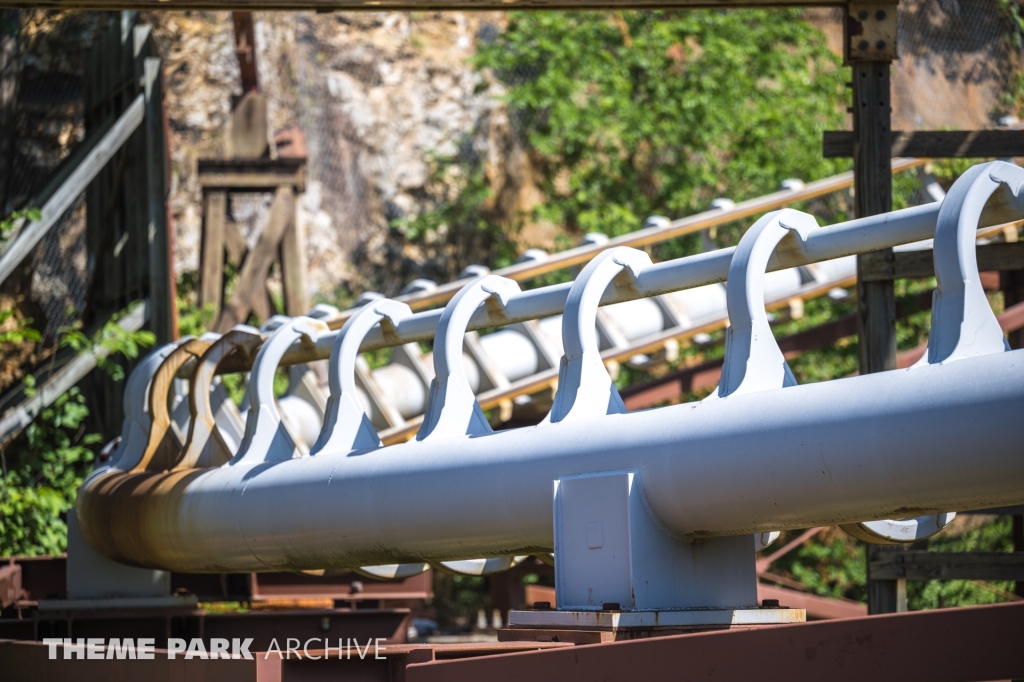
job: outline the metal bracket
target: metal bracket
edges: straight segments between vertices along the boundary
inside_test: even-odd
[[[989,198],[1004,184],[1016,198],[1024,184],[1024,169],[1001,160],[972,167],[955,182],[942,202],[937,220],[933,248],[937,286],[933,294],[932,327],[929,335],[928,352],[917,364],[942,364],[966,358],[1009,350],[1004,334],[990,306],[981,284],[978,268],[976,235],[981,214]]]
[[[435,377],[431,383],[428,406],[421,426],[415,438],[419,441],[492,432],[491,428],[467,380],[462,358],[462,351],[465,334],[471,318],[479,307],[494,296],[503,307],[512,295],[520,292],[520,286],[512,280],[493,275],[486,275],[471,282],[461,289],[445,307],[437,328],[433,358]]]
[[[264,341],[256,328],[239,325],[226,333],[213,343],[200,358],[191,380],[189,394],[191,420],[187,439],[180,458],[172,470],[183,470],[201,467],[218,466],[229,461],[234,456],[237,445],[225,441],[217,424],[211,401],[211,387],[217,366],[228,355],[238,352],[249,358]],[[234,408],[234,416],[241,426],[241,417]]]
[[[390,325],[394,326],[413,313],[407,304],[388,299],[380,299],[360,308],[346,323],[335,341],[329,361],[329,375],[330,395],[328,399],[324,423],[319,438],[310,450],[310,456],[323,452],[348,453],[354,450],[379,447],[381,443],[371,422],[358,400],[355,374],[360,345],[367,334],[376,326],[387,320]]]
[[[981,214],[989,198],[1004,184],[1016,198],[1024,184],[1024,169],[1006,162],[996,161],[972,167],[955,182],[943,200],[938,216],[933,244],[933,253],[937,284],[933,294],[932,321],[927,353],[911,369],[928,365],[945,364],[963,359],[1008,351],[1009,346],[981,285],[977,262],[976,234]],[[853,537],[872,544],[901,544],[926,539],[942,531],[956,516],[955,511],[932,515],[846,524],[839,526]]]
[[[719,388],[707,399],[719,399],[734,395],[793,386],[797,383],[774,337],[765,311],[764,292],[764,278],[768,262],[780,241],[793,231],[803,241],[818,224],[812,216],[792,209],[784,209],[764,215],[742,237],[731,260],[727,285],[727,306],[730,323],[726,336],[725,356]]]
[[[866,61],[890,61],[898,58],[897,45],[898,24],[896,3],[850,3],[847,7],[847,14],[844,26],[845,59],[847,64]]]
[[[258,352],[250,373],[249,395],[251,407],[248,413],[245,432],[239,451],[229,464],[258,463],[287,460],[302,455],[283,423],[281,414],[276,404],[273,389],[274,376],[278,365],[286,350],[297,340],[312,346],[318,336],[329,330],[324,322],[298,316],[274,331]]]
[[[555,423],[577,418],[626,413],[626,408],[603,363],[596,333],[597,311],[606,289],[619,276],[627,272],[634,282],[643,269],[651,265],[650,257],[643,251],[626,247],[617,247],[603,252],[587,264],[574,281],[570,289],[563,313],[562,328],[563,355],[560,361],[558,387],[551,410],[545,419],[545,423]]]
[[[319,438],[309,452],[312,457],[323,453],[346,454],[355,450],[376,448],[382,445],[369,417],[363,409],[357,397],[356,370],[360,356],[359,348],[366,335],[376,326],[385,322],[394,327],[413,313],[407,304],[389,299],[379,299],[360,308],[344,325],[333,346],[328,369],[330,392],[325,413],[325,420]],[[422,562],[359,567],[357,573],[373,578],[388,579],[403,579],[423,572],[429,568],[429,564]]]
[[[643,498],[640,472],[628,470],[568,476],[554,481],[554,528],[556,587],[558,610],[599,611],[612,602],[622,611],[700,608],[723,609],[757,608],[757,583],[751,535],[718,537],[694,543],[678,539],[666,531],[651,515]]]
[[[519,284],[512,280],[493,275],[485,275],[469,283],[459,291],[445,307],[438,325],[433,354],[435,377],[431,383],[428,406],[422,425],[416,437],[416,441],[489,433],[492,429],[479,405],[466,377],[462,351],[467,328],[473,315],[479,307],[494,297],[503,307],[512,295],[520,292]],[[441,562],[434,564],[439,569],[459,575],[479,576],[506,570],[518,562],[514,556]]]
[[[211,345],[210,340],[191,338],[178,344],[158,368],[150,384],[148,405],[151,423],[145,448],[129,469],[135,472],[150,470],[164,470],[179,453],[184,444],[184,437],[173,422],[168,407],[168,397],[173,387],[175,376],[185,363],[202,355]],[[131,453],[126,453],[126,458],[132,457]],[[128,462],[124,461],[122,465],[128,467]]]
[[[152,351],[142,359],[128,377],[123,400],[123,408],[125,415],[123,423],[120,442],[105,466],[97,468],[94,472],[130,469],[133,462],[126,465],[121,460],[130,452],[140,452],[144,449],[151,424],[148,405],[151,383],[159,367],[180,343],[188,340],[193,337],[185,337],[177,341],[166,344]]]

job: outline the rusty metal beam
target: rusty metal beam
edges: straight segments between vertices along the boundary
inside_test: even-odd
[[[22,580],[22,571],[21,566],[15,564],[12,559],[8,565],[0,566],[0,610],[4,609],[12,605],[23,597]]]
[[[487,680],[491,682],[552,681],[598,679],[607,682],[667,679],[679,681],[757,679],[765,682],[827,679],[831,682],[861,682],[866,679],[942,682],[1024,678],[1024,659],[1019,652],[1019,633],[1024,631],[1024,604],[1010,604],[885,615],[782,626],[753,630],[703,633],[575,647],[571,649],[528,652],[455,661],[438,661],[407,666],[407,682],[457,682],[461,680]]]
[[[854,618],[867,616],[867,606],[862,603],[846,599],[836,599],[824,597],[780,586],[758,583],[758,598],[760,602],[766,599],[774,599],[779,601],[780,605],[791,608],[805,609],[809,620],[824,620]]]

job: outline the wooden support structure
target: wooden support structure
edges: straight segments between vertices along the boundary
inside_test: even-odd
[[[163,77],[159,52],[149,27],[138,22],[137,12],[115,14],[86,53],[84,69],[84,118],[87,137],[106,129],[134,106],[142,106],[141,122],[108,159],[86,188],[86,245],[89,255],[89,285],[82,322],[88,333],[134,302],[147,300],[147,328],[155,334],[157,343],[166,343],[176,336],[177,317],[173,260],[173,240],[168,213],[169,177]],[[100,372],[93,372],[84,386],[96,424],[107,434],[114,435],[121,430],[123,385]],[[126,374],[134,363],[124,361]]]
[[[300,158],[200,160],[199,179],[203,189],[203,226],[199,294],[199,306],[212,309],[217,314],[214,330],[222,332],[247,321],[251,312],[264,321],[277,312],[266,290],[267,274],[274,262],[280,263],[285,313],[291,316],[306,314],[309,308],[305,278],[305,241],[295,216],[295,195],[304,190],[305,160]],[[267,223],[262,227],[255,245],[250,251],[237,223],[229,219],[229,200],[232,193],[274,191],[274,197]],[[225,260],[240,271],[230,298],[224,302]]]
[[[885,254],[876,253],[865,254],[859,275],[862,280],[868,282],[881,282],[902,279],[925,278],[935,276],[933,252],[930,248],[912,251],[901,251],[893,253],[891,259]],[[1010,273],[1005,272],[1024,269],[1024,242],[983,244],[977,247],[977,259],[979,271],[1000,271],[1004,282]],[[1015,298],[1007,301],[1008,306],[1019,301]]]
[[[891,131],[890,136],[890,152],[892,157],[953,158],[1024,157],[1024,130],[983,130],[979,131],[915,131],[909,132]],[[824,131],[823,136],[823,155],[827,158],[853,157],[854,133],[850,131]]]
[[[921,550],[897,550],[878,554],[872,558],[869,570],[877,579],[938,580],[961,580],[1024,581],[1024,553],[968,552],[936,552]]]

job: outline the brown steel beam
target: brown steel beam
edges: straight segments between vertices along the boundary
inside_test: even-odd
[[[778,600],[780,605],[790,608],[805,609],[809,620],[825,620],[863,617],[867,615],[867,606],[862,603],[847,599],[836,599],[824,597],[793,589],[780,586],[758,583],[758,597],[759,603],[766,599],[773,599]]]
[[[243,93],[259,90],[259,84],[255,42],[253,14],[249,11],[239,12],[232,12],[232,16],[235,38],[236,53],[240,70],[240,77]]]
[[[496,682],[595,680],[606,682],[642,680],[733,680],[862,682],[867,679],[933,682],[963,682],[1024,677],[1024,657],[1020,656],[1019,640],[1024,628],[1024,602],[825,621],[741,631],[714,632],[580,646],[569,649],[519,653],[455,661],[438,661],[407,666],[407,682],[455,682],[466,680]]]
[[[22,569],[20,565],[16,564],[12,560],[6,565],[0,566],[0,610],[5,609],[21,599],[24,595],[22,587]]]

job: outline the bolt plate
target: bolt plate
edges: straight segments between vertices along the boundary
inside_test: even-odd
[[[845,33],[846,59],[847,63],[866,61],[885,61],[897,59],[897,5],[893,3],[850,3],[848,7]]]

